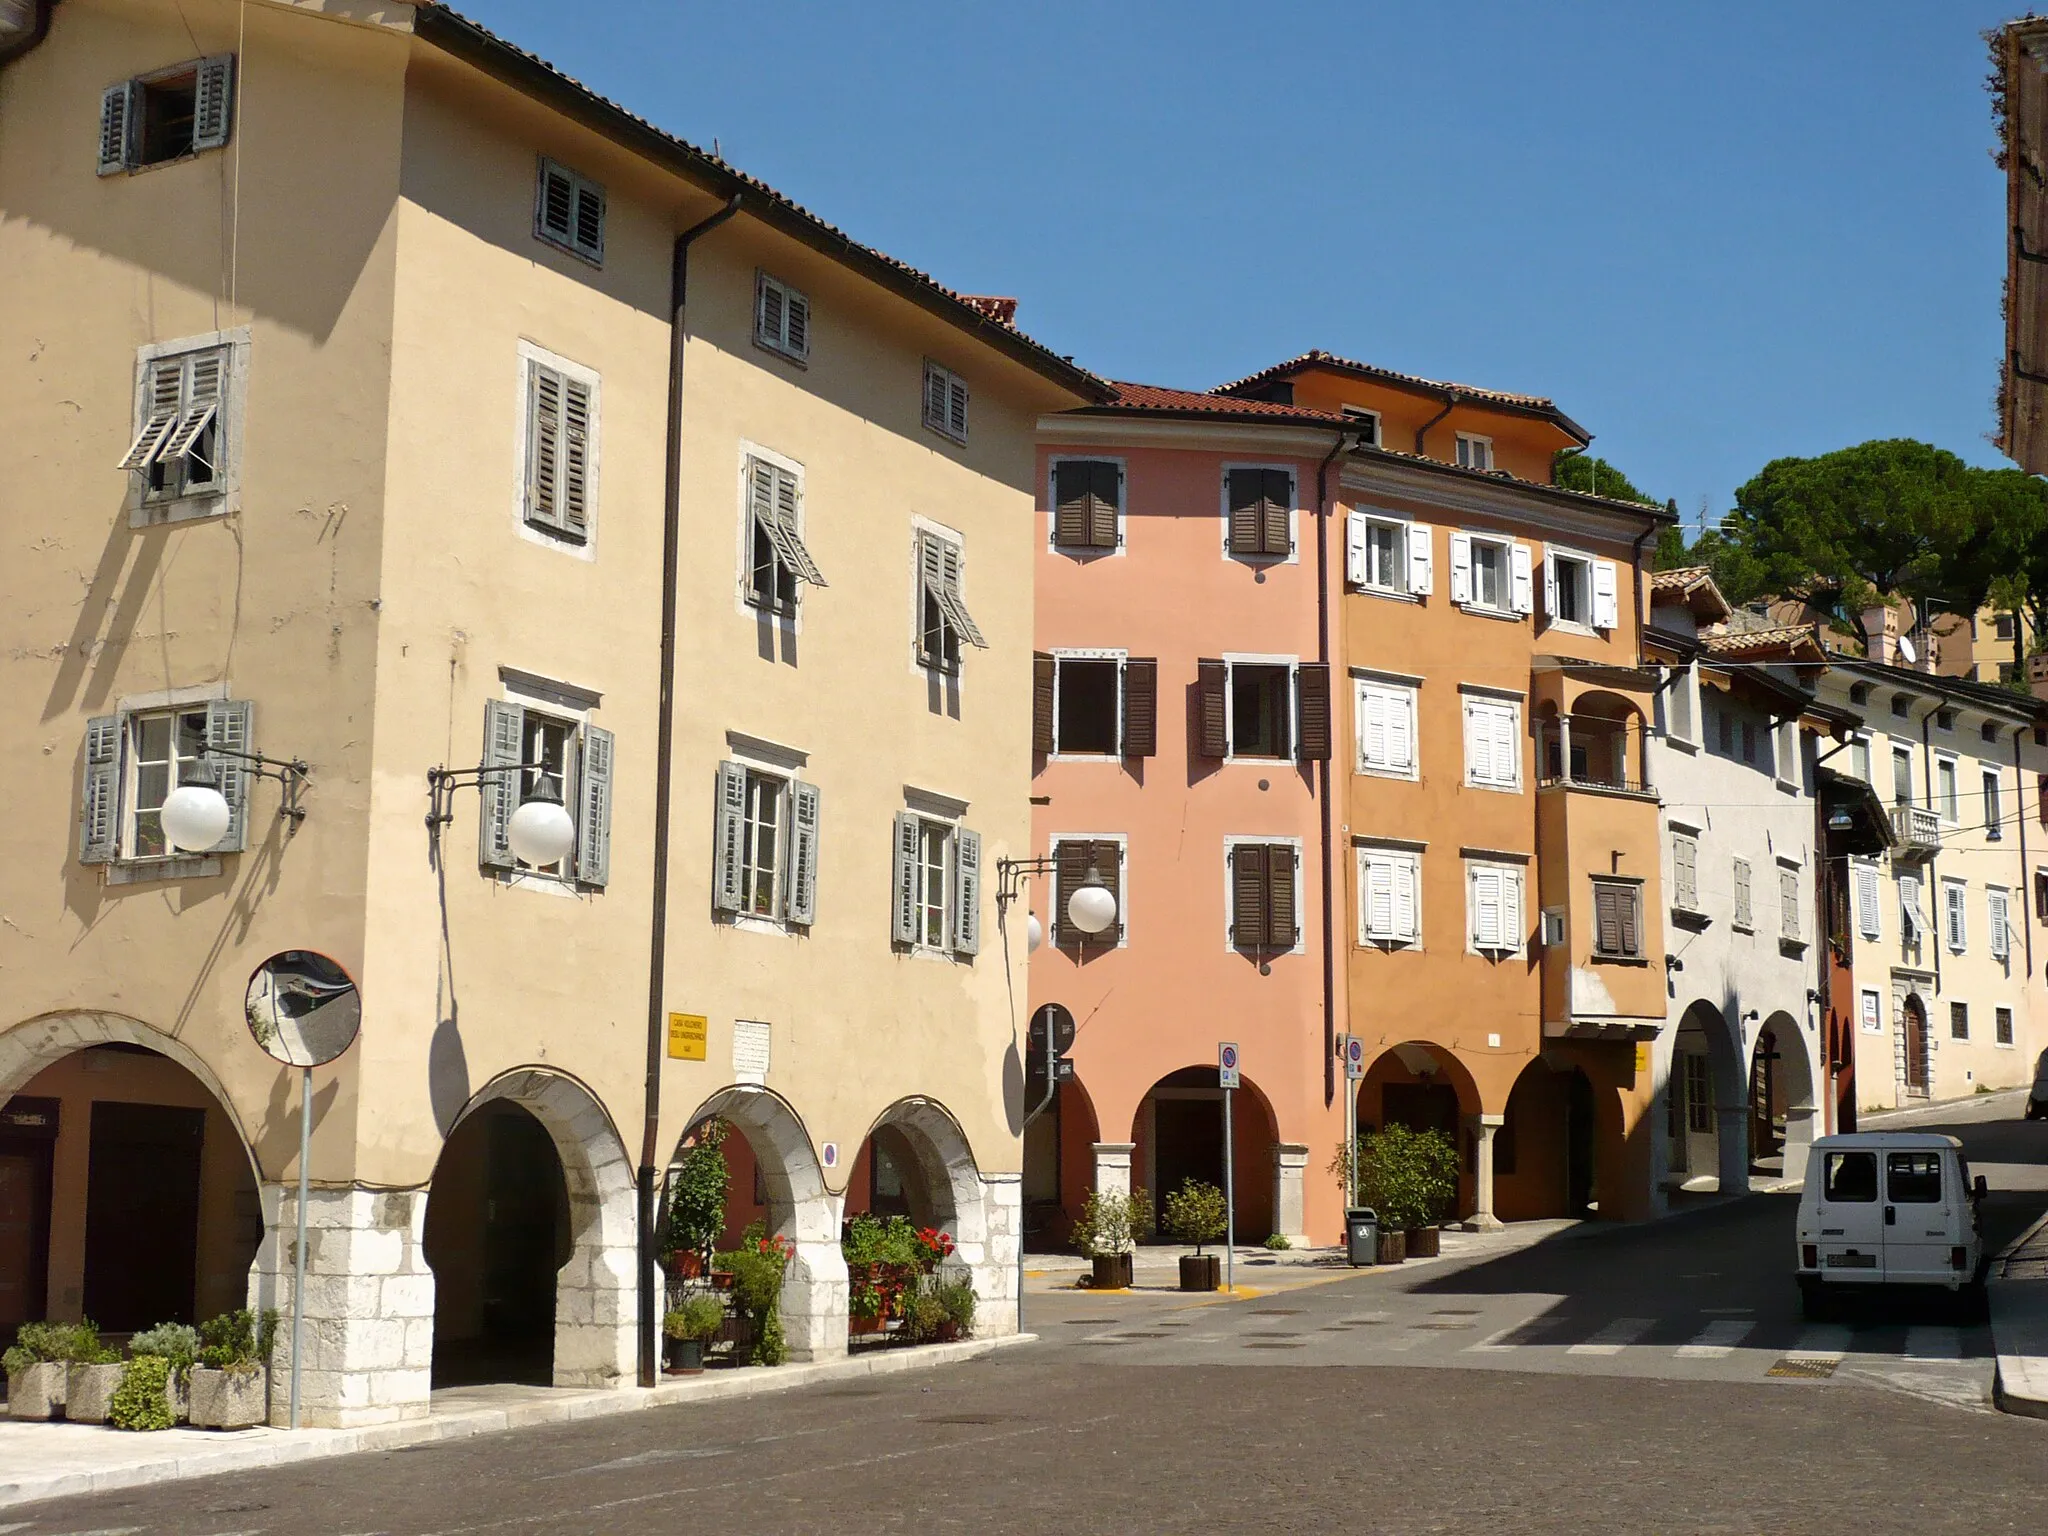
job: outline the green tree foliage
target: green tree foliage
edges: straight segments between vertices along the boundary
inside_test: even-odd
[[[729,1169],[721,1147],[729,1128],[723,1120],[711,1120],[699,1128],[694,1144],[685,1152],[671,1180],[666,1238],[666,1252],[684,1251],[708,1254],[724,1230]]]
[[[167,1387],[174,1366],[171,1360],[159,1355],[140,1354],[127,1361],[110,1403],[110,1421],[118,1430],[149,1431],[170,1429],[176,1421],[171,1408]]]
[[[1658,505],[1657,499],[1641,491],[1620,471],[1606,461],[1583,450],[1565,448],[1553,456],[1553,483],[1561,487],[1621,501],[1631,501],[1653,506]]]
[[[1198,1256],[1208,1242],[1217,1241],[1225,1235],[1228,1226],[1224,1192],[1212,1184],[1190,1178],[1166,1197],[1162,1224],[1167,1233],[1178,1241],[1194,1245]]]

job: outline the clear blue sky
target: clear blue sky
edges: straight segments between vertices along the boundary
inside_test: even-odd
[[[2011,13],[1981,0],[1928,3],[1572,3],[1238,4],[828,5],[458,0],[457,7],[671,131],[710,147],[852,233],[963,291],[1018,295],[1026,331],[1108,376],[1203,389],[1313,346],[1437,378],[1551,395],[1645,491],[1719,516],[1737,486],[1770,458],[1911,435],[1990,464],[2005,222],[1979,32]]]

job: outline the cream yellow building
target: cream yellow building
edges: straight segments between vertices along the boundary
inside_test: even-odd
[[[361,987],[361,1040],[315,1078],[305,1386],[309,1422],[364,1423],[424,1412],[431,1380],[490,1368],[517,1333],[535,1379],[580,1385],[632,1379],[642,1278],[635,1192],[709,1114],[746,1133],[773,1224],[796,1242],[783,1309],[799,1357],[845,1349],[846,1282],[837,1242],[851,1172],[890,1162],[915,1214],[954,1230],[994,1332],[1013,1314],[1020,1076],[995,870],[1029,843],[1033,428],[1040,415],[1102,397],[1100,385],[978,304],[947,291],[438,6],[322,0],[67,0],[0,74],[0,401],[17,454],[0,582],[0,682],[20,837],[1,881],[0,1170],[19,1169],[33,1242],[0,1257],[1,1322],[90,1310],[117,1329],[252,1299],[287,1307],[298,1172],[296,1075],[259,1052],[243,1022],[251,972],[280,951],[324,952]],[[184,855],[166,846],[157,808],[173,784],[216,783],[237,812],[217,849]],[[570,809],[575,843],[558,865],[525,867],[506,843],[511,810],[553,789]],[[663,767],[664,507],[674,505],[673,735]],[[282,787],[228,750],[306,763],[302,824],[279,814]],[[170,1258],[145,1267],[112,1240],[123,1214],[171,1233]],[[429,768],[498,769],[444,797],[453,821],[430,828]],[[657,887],[658,788],[668,790],[665,880]]]

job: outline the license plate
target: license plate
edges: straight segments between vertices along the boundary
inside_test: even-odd
[[[1831,1268],[1874,1269],[1877,1265],[1877,1255],[1852,1251],[1839,1253],[1831,1253],[1824,1256],[1824,1266]]]

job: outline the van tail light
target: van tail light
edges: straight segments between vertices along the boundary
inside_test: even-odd
[[[1962,1272],[1968,1267],[1968,1247],[1959,1245],[1951,1248],[1951,1263],[1953,1271]]]
[[[1817,1269],[1819,1265],[1817,1244],[1804,1244],[1801,1248],[1801,1267],[1807,1269]]]

